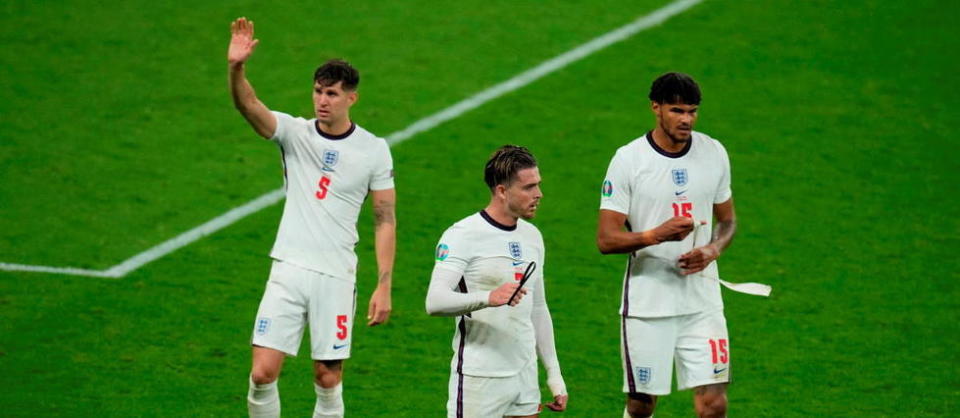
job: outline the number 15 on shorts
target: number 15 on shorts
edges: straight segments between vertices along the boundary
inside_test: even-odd
[[[729,362],[728,343],[728,339],[710,339],[709,343],[711,347],[712,355],[712,363],[717,364],[726,364]]]

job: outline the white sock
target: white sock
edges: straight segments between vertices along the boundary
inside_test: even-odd
[[[248,402],[248,410],[250,418],[279,418],[281,410],[277,381],[266,384],[259,385],[254,383],[251,378],[249,384],[249,388],[247,400]]]
[[[344,415],[344,406],[342,398],[342,383],[339,383],[335,386],[331,388],[324,388],[318,384],[314,383],[317,399],[313,416],[315,418],[342,418]]]

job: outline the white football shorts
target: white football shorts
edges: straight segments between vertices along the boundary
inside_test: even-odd
[[[447,404],[448,418],[477,418],[515,416],[525,416],[537,414],[540,408],[540,394],[536,361],[531,361],[529,365],[514,376],[504,377],[482,377],[463,375],[453,371],[449,383],[449,398]]]
[[[278,350],[295,357],[301,344],[305,324],[310,324],[311,356],[313,360],[335,360],[349,358],[355,312],[356,289],[354,283],[300,267],[278,260],[274,260],[264,294],[260,303],[253,331],[252,344]]]
[[[621,350],[624,373],[623,392],[628,393],[643,393],[653,395],[666,395],[671,392],[672,362],[677,371],[677,391],[712,384],[730,382],[730,348],[725,318],[721,310],[679,316],[656,318],[645,318],[623,317],[621,324]]]

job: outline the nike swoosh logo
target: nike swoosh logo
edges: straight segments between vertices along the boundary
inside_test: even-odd
[[[333,347],[334,350],[338,350],[343,348],[349,345],[350,344],[344,344],[340,345],[334,344]]]
[[[514,266],[522,265],[525,262],[521,261],[513,261],[512,264]]]
[[[719,369],[714,368],[714,374],[718,374],[723,372],[727,370],[727,368]]]
[[[681,190],[683,191],[679,191],[675,192],[675,195],[678,196],[686,192],[688,190]]]

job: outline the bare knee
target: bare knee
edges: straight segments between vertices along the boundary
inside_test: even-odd
[[[252,382],[259,385],[272,383],[278,379],[281,370],[285,354],[279,351],[258,346],[254,346],[252,355],[253,359],[250,378],[251,377]]]
[[[253,382],[254,383],[259,385],[272,383],[277,380],[279,373],[279,369],[272,369],[268,367],[258,367],[255,364],[253,368],[252,368],[250,377]]]
[[[322,387],[327,388],[332,388],[339,384],[342,380],[342,360],[317,360],[314,362],[315,382]]]
[[[632,418],[644,418],[652,416],[654,412],[656,403],[656,396],[640,393],[627,393],[627,411]]]
[[[695,397],[695,408],[699,417],[704,418],[721,418],[726,417],[727,407],[726,385],[710,385],[696,388]]]

